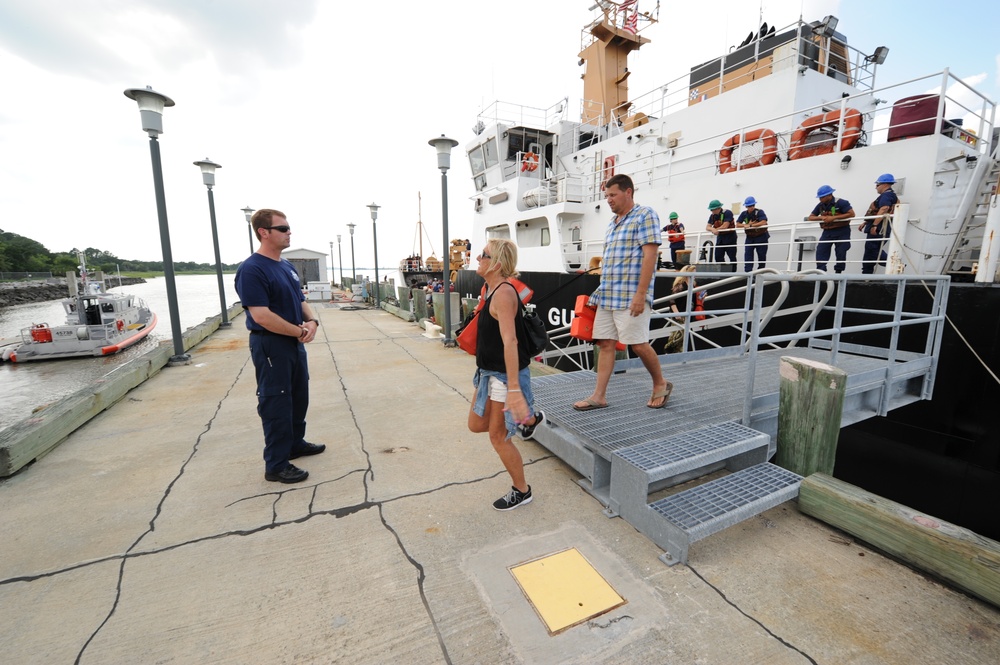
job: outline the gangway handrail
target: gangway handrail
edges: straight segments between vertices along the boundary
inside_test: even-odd
[[[762,274],[754,286],[753,313],[752,320],[760,320],[763,307],[763,289],[768,281],[796,281],[834,282],[838,285],[836,306],[822,305],[820,309],[833,312],[834,318],[832,326],[817,329],[815,317],[808,330],[788,334],[764,335],[759,327],[752,328],[748,353],[747,388],[742,419],[743,424],[749,423],[753,405],[753,385],[758,349],[763,344],[777,344],[788,342],[791,349],[800,340],[811,341],[826,337],[830,337],[831,364],[836,364],[843,334],[890,329],[890,338],[887,351],[886,387],[880,400],[878,415],[887,414],[890,389],[898,360],[902,354],[911,360],[926,357],[930,359],[930,368],[921,394],[925,398],[930,397],[944,328],[945,311],[950,280],[947,276],[866,275],[865,279],[895,284],[897,289],[891,321],[843,325],[844,312],[885,315],[885,310],[845,307],[847,284],[859,278],[851,275],[802,275]],[[926,285],[935,285],[933,300],[928,313],[903,311],[905,288],[910,282],[922,282]],[[898,348],[900,329],[905,326],[928,325],[927,337],[923,354],[903,353]]]

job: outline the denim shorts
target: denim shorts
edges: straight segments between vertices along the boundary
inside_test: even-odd
[[[486,405],[489,398],[489,380],[492,376],[506,385],[508,381],[506,373],[478,368],[473,379],[473,384],[476,389],[473,411],[481,417],[485,415]],[[530,369],[526,367],[519,371],[518,375],[520,388],[528,406],[530,412],[534,413],[533,394],[531,388]],[[517,433],[518,426],[510,412],[505,410],[504,415],[508,439]]]

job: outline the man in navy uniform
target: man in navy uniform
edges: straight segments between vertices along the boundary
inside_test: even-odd
[[[866,235],[862,270],[862,274],[873,274],[877,261],[885,262],[886,254],[883,248],[885,238],[889,237],[891,230],[889,218],[899,200],[892,188],[896,181],[892,174],[886,173],[879,176],[875,183],[878,196],[870,205],[866,213],[866,217],[859,230]]]
[[[816,191],[819,202],[807,219],[811,221],[819,221],[822,231],[816,251],[817,269],[826,271],[832,248],[836,254],[835,273],[842,273],[846,267],[846,256],[850,246],[851,229],[849,220],[856,215],[849,202],[844,199],[836,199],[833,195],[835,190],[828,185],[823,185]]]
[[[731,210],[724,210],[722,204],[719,200],[712,200],[708,207],[711,213],[706,226],[706,230],[716,236],[714,257],[715,263],[723,263],[726,256],[728,256],[728,262],[734,264],[735,271],[737,241],[734,218]]]
[[[281,258],[281,252],[290,245],[290,228],[283,212],[262,208],[254,213],[250,223],[260,243],[259,249],[241,264],[236,273],[236,290],[247,313],[246,324],[250,332],[250,349],[257,379],[258,413],[262,422],[264,437],[265,480],[286,483],[302,482],[308,477],[308,472],[290,463],[290,459],[322,453],[327,446],[305,442],[305,418],[309,402],[307,357],[304,345],[315,339],[319,324],[302,292],[299,277],[291,263]]]
[[[753,196],[749,196],[744,201],[745,209],[737,219],[737,226],[745,230],[745,250],[744,254],[745,272],[753,271],[754,254],[756,251],[759,269],[765,268],[769,236],[767,228],[767,217],[764,211],[756,207],[756,201]]]

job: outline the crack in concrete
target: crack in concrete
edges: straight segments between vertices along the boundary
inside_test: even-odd
[[[125,569],[125,565],[129,558],[128,554],[137,547],[147,535],[155,531],[155,522],[160,515],[163,507],[173,488],[183,475],[187,466],[193,459],[197,453],[203,437],[210,431],[223,405],[238,382],[250,361],[249,356],[242,366],[231,384],[217,404],[214,412],[203,430],[197,437],[188,458],[183,462],[177,474],[168,484],[156,507],[154,514],[149,523],[149,527],[129,546],[121,560],[114,599],[108,614],[81,646],[74,663],[78,665],[88,647],[114,614],[120,601]]]
[[[687,566],[696,576],[710,588],[714,590],[723,600],[741,614],[757,625],[769,635],[788,648],[798,653],[808,660],[813,665],[818,665],[816,661],[808,654],[775,633],[756,618],[749,614],[728,598],[723,591],[711,583],[694,568],[688,562]]]
[[[248,357],[228,389],[216,406],[215,412],[195,441],[190,454],[182,464],[177,474],[168,484],[156,507],[148,527],[123,553],[99,558],[43,573],[14,577],[0,580],[0,586],[49,578],[91,566],[116,560],[120,562],[115,595],[112,605],[106,616],[82,645],[74,662],[79,664],[88,647],[114,615],[120,602],[127,560],[135,558],[152,556],[184,547],[233,536],[244,537],[292,524],[301,524],[314,518],[330,516],[338,520],[375,507],[384,528],[391,534],[404,557],[416,569],[418,592],[435,632],[446,664],[452,662],[443,636],[426,594],[424,583],[426,579],[425,567],[411,555],[399,534],[386,518],[383,509],[386,504],[405,499],[428,495],[448,488],[469,485],[494,479],[507,473],[502,469],[493,474],[463,481],[449,482],[434,488],[374,501],[369,500],[369,477],[373,482],[375,477],[370,453],[365,446],[364,434],[359,424],[330,342],[325,340],[346,402],[359,437],[360,445],[368,467],[351,470],[337,478],[320,482],[308,487],[293,487],[244,497],[227,505],[227,508],[246,500],[275,495],[271,522],[255,528],[227,531],[144,551],[136,551],[146,536],[155,531],[156,523],[171,492],[198,451],[203,437],[210,431],[221,409],[251,361]],[[356,473],[363,473],[364,500],[360,503],[328,510],[314,511],[314,505],[317,489],[322,485],[340,481]],[[285,493],[306,490],[312,492],[307,514],[297,518],[283,521],[277,521],[277,503]],[[469,403],[470,399],[420,361],[394,338],[385,336],[443,385],[447,386]],[[523,463],[528,466],[556,458],[550,454]]]

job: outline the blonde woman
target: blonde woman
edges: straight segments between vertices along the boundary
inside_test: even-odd
[[[689,276],[677,275],[672,285],[672,294],[680,294],[697,286],[693,274]],[[667,342],[665,349],[667,353],[675,353],[683,351],[683,329],[673,330]],[[692,294],[693,310],[697,312],[704,312],[705,292],[701,291]],[[671,302],[671,308],[674,313],[680,313],[679,303],[686,305],[686,301],[679,298]],[[681,273],[695,273],[695,266],[689,265],[681,269]],[[696,314],[691,320],[700,321],[706,318],[704,314]],[[684,324],[684,318],[678,318],[678,323]]]
[[[488,432],[493,446],[511,478],[512,486],[508,493],[493,503],[495,510],[506,511],[531,502],[531,489],[525,479],[522,457],[510,438],[520,429],[521,438],[531,438],[535,428],[545,418],[542,412],[534,412],[528,365],[530,361],[522,318],[522,309],[517,290],[508,280],[516,276],[517,248],[510,240],[492,238],[478,257],[477,273],[487,284],[486,300],[478,318],[478,336],[476,348],[477,369],[473,382],[477,390],[469,415],[468,424],[470,431],[478,433]]]

